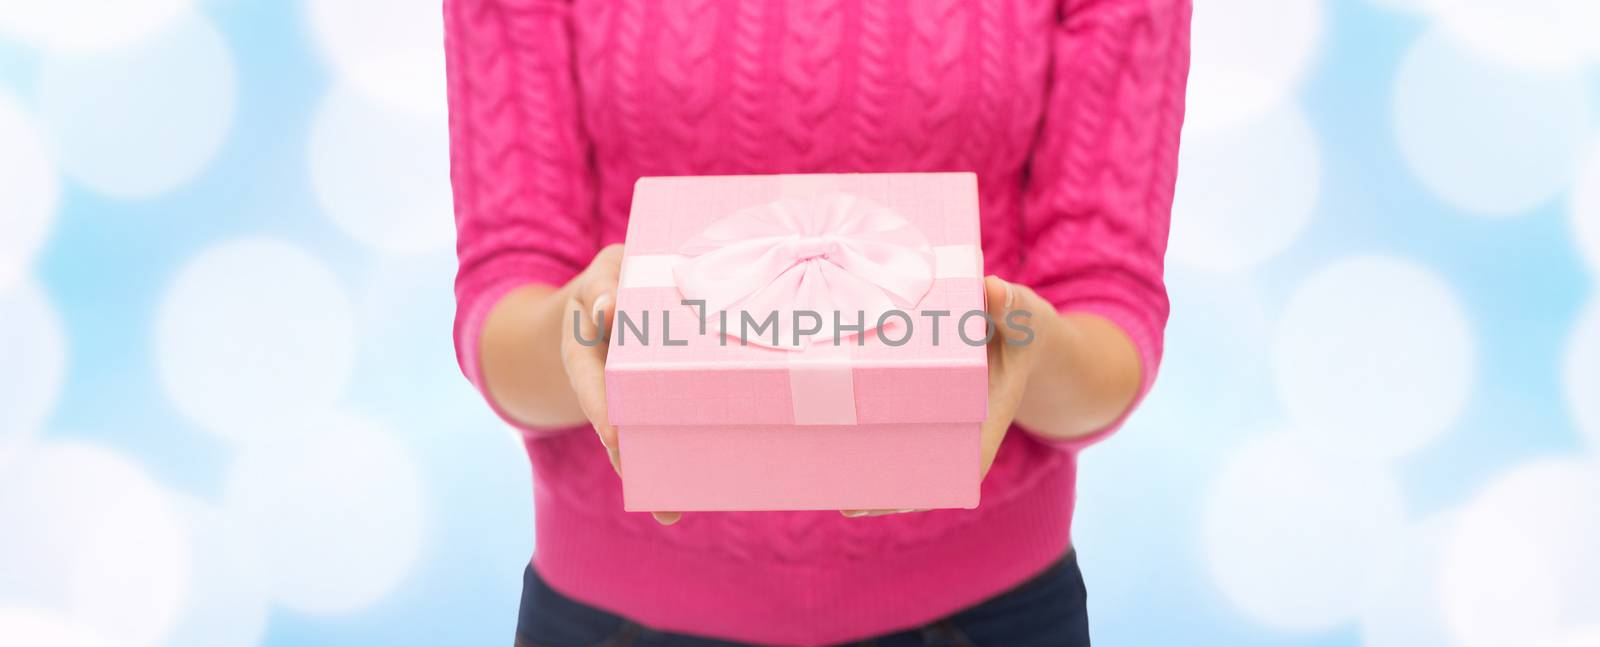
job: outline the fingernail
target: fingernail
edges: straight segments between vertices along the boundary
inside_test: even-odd
[[[1009,282],[1002,279],[1001,280],[1006,289],[1006,295],[1003,307],[1007,310],[1011,309],[1014,303],[1015,297],[1015,287]]]
[[[864,510],[847,510],[840,513],[847,518],[855,518],[864,516],[868,514],[868,511]]]
[[[611,300],[611,294],[608,292],[601,295],[596,298],[592,308],[591,317],[594,324],[598,326],[603,325],[602,318],[602,313]]]
[[[899,509],[894,512],[900,514],[908,513],[917,511],[911,507],[906,509]]]

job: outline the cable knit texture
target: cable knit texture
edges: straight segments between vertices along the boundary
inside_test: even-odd
[[[1188,65],[1189,0],[445,0],[458,259],[456,345],[463,372],[481,389],[477,342],[485,315],[504,293],[527,283],[563,284],[583,268],[600,245],[622,241],[635,179],[653,175],[971,170],[979,176],[986,271],[1032,286],[1062,310],[1097,312],[1124,328],[1140,352],[1146,391],[1156,372],[1168,307],[1162,276]],[[690,514],[674,527],[660,527],[646,515],[622,513],[620,486],[592,432],[523,428],[534,469],[537,530],[534,564],[554,587],[579,600],[661,629],[760,643],[825,645],[926,623],[1003,591],[1048,565],[1069,547],[1077,452],[1114,428],[1072,442],[1049,443],[1018,429],[1009,434],[983,487],[981,507],[851,520],[832,512]]]

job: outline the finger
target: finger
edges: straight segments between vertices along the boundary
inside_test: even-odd
[[[610,323],[614,318],[617,285],[619,276],[622,253],[622,245],[609,245],[600,250],[579,278],[573,297],[569,303],[568,318],[572,316],[571,309],[579,313],[580,329],[586,339],[595,339],[594,333],[598,328],[604,333],[609,333]]]
[[[996,327],[996,341],[1005,341],[1012,345],[1023,345],[1033,341],[1032,325],[1038,300],[1035,294],[1027,287],[1006,281],[996,276],[991,275],[985,278],[985,293],[986,311]]]
[[[652,512],[651,514],[660,525],[669,526],[674,524],[681,520],[682,516],[682,512]]]
[[[595,339],[597,333],[604,338],[608,338],[615,318],[617,277],[614,270],[604,269],[594,269],[592,274],[587,272],[574,297],[574,306],[580,315],[582,331],[585,339]]]
[[[605,448],[614,469],[620,473],[620,457],[618,450],[616,430],[609,423],[605,396],[604,373],[606,346],[596,340],[596,328],[581,315],[584,308],[575,295],[567,302],[568,320],[578,319],[577,329],[569,331],[570,337],[562,339],[562,361],[580,408],[593,427]],[[590,343],[579,342],[580,337]]]
[[[568,300],[567,319],[573,322],[572,339],[563,340],[563,361],[581,408],[593,426],[606,451],[613,468],[620,474],[620,455],[616,430],[609,423],[605,398],[604,367],[607,348],[605,342],[614,319],[616,279],[620,264],[621,246],[614,245],[603,248],[582,276],[572,297]]]
[[[984,284],[985,292],[985,306],[988,313],[993,317],[1001,317],[1015,305],[1015,288],[1011,283],[1002,279],[995,275],[985,276]]]
[[[614,469],[620,474],[620,456],[617,431],[609,422],[605,397],[603,351],[596,348],[586,348],[580,346],[565,353],[566,368],[581,409],[590,422],[603,446]]]
[[[1010,426],[1011,422],[1009,416],[1004,420],[988,420],[981,426],[980,437],[980,482],[991,469]]]
[[[856,510],[840,510],[841,514],[848,518],[854,518],[900,514],[925,511],[925,509],[905,508],[907,509],[878,509]]]

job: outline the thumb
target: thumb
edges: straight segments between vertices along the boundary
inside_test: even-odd
[[[1015,305],[1015,287],[1010,283],[994,275],[990,275],[985,278],[984,286],[985,306],[988,314],[998,322],[1002,320],[1006,312]]]
[[[1035,300],[1030,298],[1033,294],[1027,287],[1011,283],[991,274],[985,278],[984,290],[987,313],[996,328],[996,335],[1013,344],[1026,344],[1033,340],[1032,326],[1034,313],[1030,310]]]

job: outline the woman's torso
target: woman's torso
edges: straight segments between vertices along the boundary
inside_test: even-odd
[[[622,242],[635,179],[651,175],[970,170],[979,174],[983,244],[987,271],[1004,275],[1017,266],[1025,238],[1019,211],[1030,149],[1038,129],[1047,88],[1051,30],[1057,25],[1056,6],[1049,0],[754,1],[706,0],[675,2],[577,0],[572,6],[573,66],[583,128],[592,146],[602,243]],[[953,526],[980,520],[974,511],[946,510],[861,521],[830,513],[707,514],[660,535],[667,542],[761,563],[796,563],[859,558],[938,538]],[[619,486],[592,434],[569,434],[529,444],[545,495],[602,515],[620,508]],[[998,505],[1068,458],[1015,432],[1006,441],[983,487],[984,506]],[[648,516],[615,513],[619,522],[642,534],[656,530]]]
[[[1057,19],[1054,0],[847,0],[767,1],[692,0],[668,2],[576,0],[573,7],[574,67],[584,129],[592,141],[604,242],[621,241],[635,179],[651,175],[974,170],[980,177],[984,246],[991,273],[1010,270],[1020,252],[1020,190],[1046,95],[1051,33]]]

